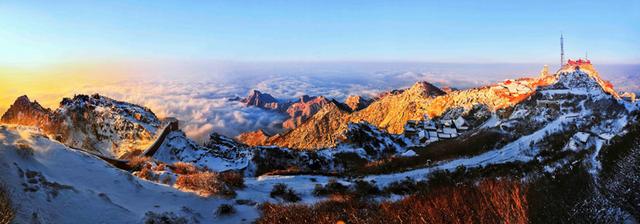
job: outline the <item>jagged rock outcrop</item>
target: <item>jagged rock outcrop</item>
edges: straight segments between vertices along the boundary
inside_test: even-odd
[[[345,138],[342,134],[347,127],[345,120],[349,113],[334,103],[330,103],[326,105],[306,122],[302,124],[297,128],[290,131],[285,134],[274,139],[273,144],[283,147],[286,147],[298,149],[314,149],[335,146],[340,140]]]
[[[392,135],[384,131],[380,130],[374,126],[366,123],[350,123],[347,129],[344,133],[344,139],[340,144],[348,145],[354,148],[361,148],[365,150],[369,156],[373,156],[375,158],[382,158],[386,155],[392,155],[402,150],[402,146],[406,144],[396,135]]]
[[[316,113],[326,104],[330,103],[330,100],[326,99],[324,96],[312,97],[305,95],[300,97],[299,101],[294,103],[289,106],[286,111],[290,118],[283,122],[283,127],[287,129],[294,129]]]
[[[166,163],[185,162],[193,163],[198,166],[218,172],[229,170],[234,170],[241,169],[247,166],[251,158],[249,148],[244,145],[224,136],[214,133],[210,135],[208,140],[201,146],[187,137],[184,132],[178,130],[170,132],[166,139],[162,144],[153,158]]]
[[[304,122],[331,101],[323,96],[313,96],[303,95],[296,101],[282,101],[275,98],[267,93],[263,93],[257,90],[252,90],[248,96],[239,101],[248,106],[253,106],[268,110],[272,110],[286,114],[289,118],[282,123],[283,128],[288,129],[293,129]]]
[[[44,108],[36,101],[31,102],[28,97],[25,95],[17,98],[13,104],[10,107],[3,115],[0,120],[0,121],[4,123],[25,125],[28,126],[35,126],[43,128],[51,126],[50,125],[53,112],[49,108]]]
[[[444,95],[446,93],[429,83],[425,82],[418,82],[410,88],[403,91],[399,94],[389,95],[373,103],[366,108],[360,111],[354,113],[350,116],[349,121],[355,123],[362,121],[372,124],[393,134],[398,134],[403,132],[405,123],[410,120],[422,120],[425,115],[423,106],[426,105],[436,97]]]
[[[265,133],[262,129],[260,129],[255,131],[242,133],[234,138],[236,139],[236,140],[250,146],[254,146],[267,145],[269,140],[270,136]]]
[[[279,101],[269,94],[261,92],[257,90],[252,90],[247,97],[240,100],[243,103],[248,106],[252,106],[259,107],[264,109],[279,110],[284,110],[288,107],[288,103],[280,103]]]
[[[365,108],[370,105],[373,101],[373,100],[361,96],[355,95],[351,95],[345,100],[345,104],[352,110],[350,111],[357,111]]]
[[[78,148],[111,157],[118,158],[133,152],[144,150],[146,146],[152,143],[155,134],[161,123],[159,119],[147,108],[132,104],[118,101],[96,94],[90,96],[86,95],[77,95],[72,98],[63,98],[59,108],[54,111],[42,108],[37,102],[30,103],[26,96],[18,98],[12,107],[3,116],[3,123],[35,126],[39,127],[47,134],[52,136],[57,140],[71,147]]]
[[[341,136],[347,123],[356,123],[365,122],[393,134],[400,134],[404,132],[405,124],[411,120],[421,120],[446,116],[449,120],[460,116],[464,116],[475,108],[481,107],[492,113],[505,108],[509,108],[527,99],[534,94],[539,87],[558,85],[564,85],[564,88],[581,88],[586,90],[601,89],[608,94],[618,98],[610,83],[601,79],[591,64],[580,67],[567,65],[557,73],[533,78],[524,78],[509,80],[488,86],[464,90],[452,90],[448,93],[426,82],[418,82],[408,89],[395,91],[387,93],[367,107],[359,111],[349,114],[341,114],[339,119],[344,123],[328,125],[324,119],[311,119],[304,125],[280,137],[274,144],[281,146],[294,147],[306,147],[303,149],[313,149],[312,146],[331,147],[336,146],[335,136]],[[335,137],[299,138],[317,130],[323,130],[323,135]]]
[[[422,119],[425,113],[419,110],[421,104],[425,104],[436,96],[440,96],[445,93],[429,83],[423,82],[418,82],[409,89],[401,91],[397,94],[390,94],[376,101],[364,109],[351,113],[347,112],[351,110],[346,105],[340,104],[335,104],[330,107],[326,107],[297,128],[275,139],[272,143],[278,146],[305,149],[313,149],[336,146],[340,141],[345,139],[344,133],[347,129],[349,123],[357,123],[366,122],[393,134],[402,133],[404,126],[408,120],[413,120]]]

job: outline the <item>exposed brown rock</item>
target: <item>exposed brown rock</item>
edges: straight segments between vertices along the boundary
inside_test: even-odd
[[[273,144],[275,145],[297,149],[314,149],[335,146],[343,137],[342,133],[347,129],[347,124],[346,119],[349,113],[334,103],[328,103],[323,106],[321,110],[311,117],[308,121],[303,123],[297,128],[283,135],[277,137],[273,139]]]
[[[312,97],[305,95],[301,97],[299,101],[290,105],[286,111],[290,118],[283,122],[283,127],[287,129],[293,129],[304,122],[309,118],[319,111],[322,107],[330,102],[324,96]]]
[[[252,90],[246,98],[239,100],[243,103],[248,106],[254,106],[266,109],[280,110],[284,110],[289,105],[282,105],[284,104],[277,102],[279,101],[269,94],[265,93],[261,93],[260,91],[256,90]]]
[[[391,91],[380,95],[378,99],[367,107],[349,114],[350,108],[342,109],[343,104],[326,104],[320,111],[296,128],[274,139],[270,144],[286,147],[309,150],[321,148],[333,147],[344,138],[344,133],[349,123],[356,123],[365,122],[392,134],[400,134],[404,132],[405,125],[410,120],[423,120],[427,117],[434,118],[442,116],[449,111],[455,111],[455,113],[465,113],[475,107],[480,106],[490,111],[496,111],[500,109],[511,107],[531,96],[540,87],[552,85],[578,68],[566,67],[555,74],[542,76],[534,78],[524,78],[509,80],[488,86],[463,90],[451,89],[446,92],[426,82],[418,82],[408,89]],[[594,80],[593,85],[599,86],[606,92],[618,98],[611,84],[601,79],[593,67],[585,66],[582,70],[587,72],[589,76]]]
[[[31,102],[28,97],[25,95],[17,98],[7,111],[5,112],[0,121],[4,123],[12,124],[16,124],[30,126],[36,126],[47,130],[51,128],[52,111],[47,108],[43,108],[39,103],[35,101]]]
[[[351,95],[345,100],[345,104],[352,110],[350,111],[357,111],[365,108],[370,105],[373,101],[373,100],[365,98],[361,96],[355,95]]]
[[[445,112],[451,109],[458,108],[469,110],[475,105],[486,105],[491,111],[512,105],[520,100],[526,98],[527,94],[515,96],[505,95],[504,88],[497,85],[458,91],[453,91],[448,94],[428,82],[418,82],[408,89],[390,92],[380,98],[364,109],[351,113],[319,113],[301,126],[278,138],[273,144],[286,147],[295,147],[308,150],[326,147],[335,147],[349,122],[353,123],[366,122],[392,134],[400,134],[404,132],[405,124],[410,120],[425,120],[425,115],[432,118],[440,116]],[[546,81],[542,82],[528,82],[532,89]],[[335,116],[334,120],[329,122],[329,116]]]
[[[255,146],[266,145],[268,142],[270,136],[265,133],[262,129],[260,129],[255,131],[242,133],[240,135],[236,136],[236,140],[247,145],[251,146]]]

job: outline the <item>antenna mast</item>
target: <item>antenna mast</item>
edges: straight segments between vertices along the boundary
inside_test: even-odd
[[[560,67],[561,69],[564,64],[564,52],[563,37],[562,32],[561,35],[560,39],[561,55],[561,60]]]

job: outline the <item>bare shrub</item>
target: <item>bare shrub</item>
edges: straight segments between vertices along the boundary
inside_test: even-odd
[[[315,185],[314,191],[314,195],[318,196],[322,196],[334,194],[346,194],[348,190],[348,187],[343,185],[335,180],[336,179],[331,179],[323,188],[320,184]]]
[[[401,222],[414,223],[424,219],[428,223],[528,223],[527,202],[525,193],[520,186],[519,182],[513,181],[502,181],[490,180],[481,182],[476,186],[472,184],[449,187],[443,187],[436,189],[424,195],[418,195],[410,196],[396,203],[390,202],[385,202],[380,205],[382,212],[389,215],[393,222]],[[453,218],[450,214],[456,214]]]
[[[180,175],[177,179],[175,185],[179,188],[194,191],[206,196],[215,195],[222,192],[226,186],[217,178],[218,175],[212,172],[200,172],[202,173],[197,173],[185,175]]]
[[[184,175],[194,174],[198,172],[199,170],[196,166],[191,163],[181,162],[176,162],[174,163],[173,164],[173,172],[177,174]]]
[[[139,171],[134,174],[136,176],[140,178],[156,182],[159,180],[159,176],[154,173],[153,173],[152,169],[148,168],[148,166],[143,166],[143,168]]]
[[[239,172],[235,171],[228,171],[220,173],[219,174],[218,178],[228,186],[232,188],[235,188],[240,189],[245,187],[244,183],[244,179],[243,175]]]
[[[186,175],[179,175],[174,185],[178,188],[194,191],[204,196],[218,195],[228,197],[234,197],[236,194],[232,187],[229,186],[219,179],[219,175],[215,173],[211,172],[202,172]]]
[[[145,215],[144,223],[147,224],[187,224],[188,220],[184,217],[176,216],[173,212],[169,212],[157,213],[149,211]]]
[[[378,203],[372,200],[353,199],[339,200],[328,200],[312,205],[289,204],[279,205],[266,203],[261,206],[262,216],[256,223],[336,223],[340,221],[347,223],[494,223],[527,223],[527,202],[525,198],[525,194],[517,181],[503,181],[489,180],[483,181],[476,185],[468,184],[438,187],[431,191],[409,196],[399,201]]]
[[[134,156],[136,157],[131,157],[127,164],[130,166],[133,171],[138,171],[142,169],[143,167],[147,165],[150,160],[150,158],[148,157],[144,157]]]
[[[153,167],[153,171],[159,171],[157,172],[164,171],[166,167],[166,164],[165,163],[161,163],[157,165],[158,166]]]
[[[415,181],[407,178],[401,181],[394,182],[390,184],[386,187],[384,188],[384,192],[388,194],[405,195],[411,194],[417,191],[418,187]]]
[[[1,184],[0,185],[0,224],[7,224],[11,223],[11,222],[15,216],[15,211],[13,207],[11,202],[10,197],[5,187]]]
[[[353,192],[352,194],[356,197],[368,197],[377,195],[381,194],[381,192],[379,188],[375,185],[368,181],[360,180],[356,180],[353,188]]]
[[[279,183],[274,185],[271,192],[270,191],[270,196],[273,198],[280,198],[287,202],[297,202],[301,200],[300,196],[297,195],[294,190],[289,188],[286,184],[282,183]]]
[[[222,216],[234,214],[236,211],[234,207],[232,205],[228,204],[222,204],[217,208],[216,213],[218,216]]]

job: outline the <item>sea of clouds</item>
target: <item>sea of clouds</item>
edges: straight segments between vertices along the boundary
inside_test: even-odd
[[[286,118],[283,114],[254,107],[247,107],[238,101],[229,100],[236,97],[244,97],[251,89],[256,89],[264,93],[268,93],[281,100],[293,100],[303,95],[317,96],[321,95],[341,101],[351,94],[372,97],[384,91],[406,88],[418,81],[427,81],[441,87],[446,86],[462,89],[485,85],[504,79],[538,75],[541,65],[508,65],[405,64],[401,65],[391,64],[338,64],[313,65],[242,66],[238,70],[227,69],[224,74],[209,75],[205,73],[184,78],[177,76],[168,79],[154,78],[146,80],[128,80],[107,84],[88,85],[78,89],[74,92],[87,94],[98,93],[116,99],[149,107],[158,117],[175,117],[180,120],[182,129],[191,137],[199,141],[205,140],[212,131],[231,137],[247,131],[262,129],[269,133],[281,132],[281,124]],[[622,90],[636,92],[639,88],[640,66],[630,67],[606,67],[600,71],[605,79],[609,79]]]

